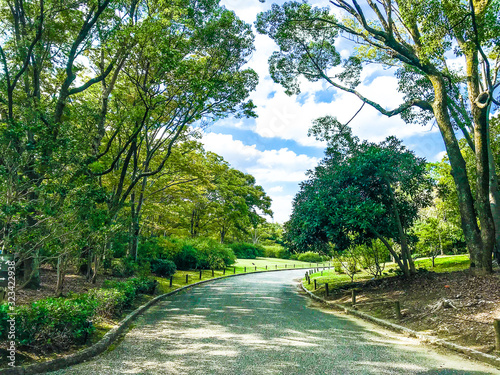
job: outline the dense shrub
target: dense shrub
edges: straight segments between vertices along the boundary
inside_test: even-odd
[[[165,259],[152,259],[150,262],[151,271],[158,276],[165,277],[169,277],[173,275],[176,271],[176,265],[173,261]]]
[[[0,340],[6,340],[7,338],[7,330],[9,326],[8,325],[7,320],[9,319],[8,312],[9,308],[7,304],[0,304]]]
[[[198,250],[194,246],[187,242],[183,243],[179,243],[180,249],[175,255],[172,260],[176,265],[178,269],[185,270],[194,269],[199,267],[200,261],[200,255]]]
[[[236,260],[235,254],[231,248],[226,245],[222,244],[217,241],[209,239],[199,239],[193,243],[199,253],[199,267],[206,269],[219,269],[234,264]]]
[[[300,261],[307,262],[317,263],[323,261],[323,257],[317,253],[315,252],[309,251],[299,255],[297,259]]]
[[[131,306],[136,295],[141,294],[153,294],[158,283],[156,280],[145,278],[135,278],[123,282],[117,281],[104,281],[102,289],[93,289],[87,293],[92,299],[96,301],[96,315],[100,317],[105,317],[107,318],[115,316],[119,314],[125,309]]]
[[[133,259],[129,258],[122,258],[118,259],[113,259],[111,263],[111,271],[113,276],[118,277],[129,277],[135,274],[138,270],[138,264]]]
[[[55,350],[66,349],[71,345],[78,344],[85,342],[90,334],[94,331],[94,327],[91,321],[97,306],[97,302],[86,294],[82,294],[70,299],[53,298],[49,298],[37,301],[29,305],[20,306],[16,308],[16,339],[20,345],[30,347],[37,351]]]
[[[257,257],[261,257],[265,256],[265,250],[263,246],[246,243],[235,243],[228,245],[232,250],[237,258],[244,259],[254,259]]]

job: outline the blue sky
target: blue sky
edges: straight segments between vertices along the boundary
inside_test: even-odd
[[[292,201],[299,188],[299,183],[305,179],[307,170],[314,168],[323,156],[324,145],[307,136],[307,132],[315,118],[327,115],[336,116],[340,121],[347,122],[357,111],[362,103],[353,95],[335,90],[322,82],[313,83],[304,81],[301,87],[302,93],[298,96],[287,96],[281,86],[273,82],[269,76],[267,61],[272,52],[277,49],[273,41],[266,36],[256,35],[256,50],[248,64],[252,68],[260,75],[260,81],[256,91],[250,95],[257,107],[258,119],[225,119],[213,124],[205,130],[202,140],[206,149],[223,156],[233,167],[255,176],[258,185],[262,185],[267,193],[273,200],[274,221],[282,223],[287,220],[291,212]],[[388,118],[366,105],[361,112],[350,124],[356,136],[372,141],[381,141],[390,135],[396,136],[419,155],[430,161],[440,160],[444,154],[444,144],[436,126],[407,125],[399,118]],[[391,72],[371,64],[363,72],[362,83],[357,89],[365,95],[387,108],[396,108],[402,101],[402,97],[397,91],[397,82]],[[248,23],[253,23],[258,13],[269,9],[272,2],[261,3],[257,0],[223,0],[222,4],[229,9],[234,10],[239,17]],[[337,48],[345,58],[349,55],[349,46],[340,40]],[[310,2],[320,6],[328,6],[328,0]],[[274,1],[281,4],[285,1]]]

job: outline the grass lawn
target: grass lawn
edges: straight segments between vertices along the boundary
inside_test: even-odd
[[[415,266],[418,268],[425,268],[431,271],[438,272],[450,272],[464,270],[469,268],[470,262],[469,255],[465,254],[466,255],[441,256],[435,259],[435,268],[432,267],[432,260],[429,258],[425,258],[419,259],[415,261]]]
[[[432,267],[432,260],[429,258],[422,258],[415,261],[416,268],[425,268],[431,271],[439,273],[458,271],[464,270],[469,268],[470,261],[468,255],[455,255],[451,256],[440,256],[435,259],[435,267]],[[314,279],[316,279],[318,290],[324,289],[324,284],[328,283],[331,290],[345,284],[352,282],[349,276],[345,274],[339,274],[333,270],[328,270],[310,275],[311,279],[311,284],[308,284],[305,278],[303,279],[304,285],[308,290],[313,291],[314,289]],[[355,274],[354,281],[365,281],[373,278],[373,276],[365,271],[358,272],[360,273]],[[395,275],[386,271],[396,268],[394,263],[388,263],[386,266],[383,277],[389,277]]]

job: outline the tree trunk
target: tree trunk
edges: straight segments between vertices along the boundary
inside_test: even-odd
[[[55,294],[57,298],[58,297],[62,296],[63,292],[64,283],[65,277],[65,265],[61,255],[59,256],[57,260],[57,282]]]
[[[435,99],[433,103],[433,111],[443,139],[449,159],[451,167],[451,173],[456,186],[461,216],[462,228],[471,259],[471,268],[480,267],[483,265],[480,259],[483,253],[482,239],[478,224],[474,202],[466,170],[466,164],[462,154],[452,126],[446,104],[448,99],[444,79],[438,75],[430,76],[429,77],[433,85],[435,94]]]

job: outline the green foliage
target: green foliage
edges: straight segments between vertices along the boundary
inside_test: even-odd
[[[133,275],[138,271],[139,267],[136,261],[131,258],[125,257],[127,258],[113,259],[111,262],[111,271],[113,276],[118,277],[129,277]]]
[[[7,322],[8,318],[9,320],[8,311],[9,313],[9,308],[8,304],[4,303],[5,304],[0,304],[0,339],[3,340],[7,340],[7,336],[9,325]]]
[[[256,245],[248,243],[236,243],[228,245],[233,251],[237,258],[246,259],[255,259],[256,257],[260,257],[265,256],[265,248],[260,245]]]
[[[235,263],[237,257],[231,248],[214,240],[206,239],[200,240],[200,239],[194,242],[196,248],[200,255],[200,260],[199,267],[206,269],[220,269]]]
[[[21,346],[29,347],[37,351],[56,350],[67,349],[70,345],[83,343],[94,330],[91,320],[97,307],[97,302],[85,295],[79,295],[69,299],[51,298],[37,301],[29,305],[25,305],[17,307],[16,312],[16,339]]]
[[[152,272],[158,276],[165,277],[169,277],[173,275],[176,271],[176,264],[172,261],[164,259],[154,259],[150,261],[151,267],[151,272]]]
[[[324,258],[318,253],[310,251],[303,253],[298,255],[298,256],[297,260],[306,262],[317,263],[323,261]]]
[[[353,136],[349,128],[340,127],[329,119],[319,125],[313,132],[317,137],[328,141],[327,157],[309,174],[310,178],[301,184],[301,189],[295,198],[291,218],[285,225],[285,241],[288,249],[299,252],[317,250],[329,254],[332,243],[336,252],[347,251],[351,252],[359,245],[366,244],[377,238],[393,239],[397,244],[408,240],[405,233],[416,219],[420,208],[427,206],[430,202],[431,183],[426,173],[426,162],[404,147],[400,141],[391,136],[379,144],[361,142]]]
[[[290,254],[287,250],[287,249],[282,246],[283,245],[264,245],[264,257],[272,258],[291,259],[297,260],[298,254]]]

